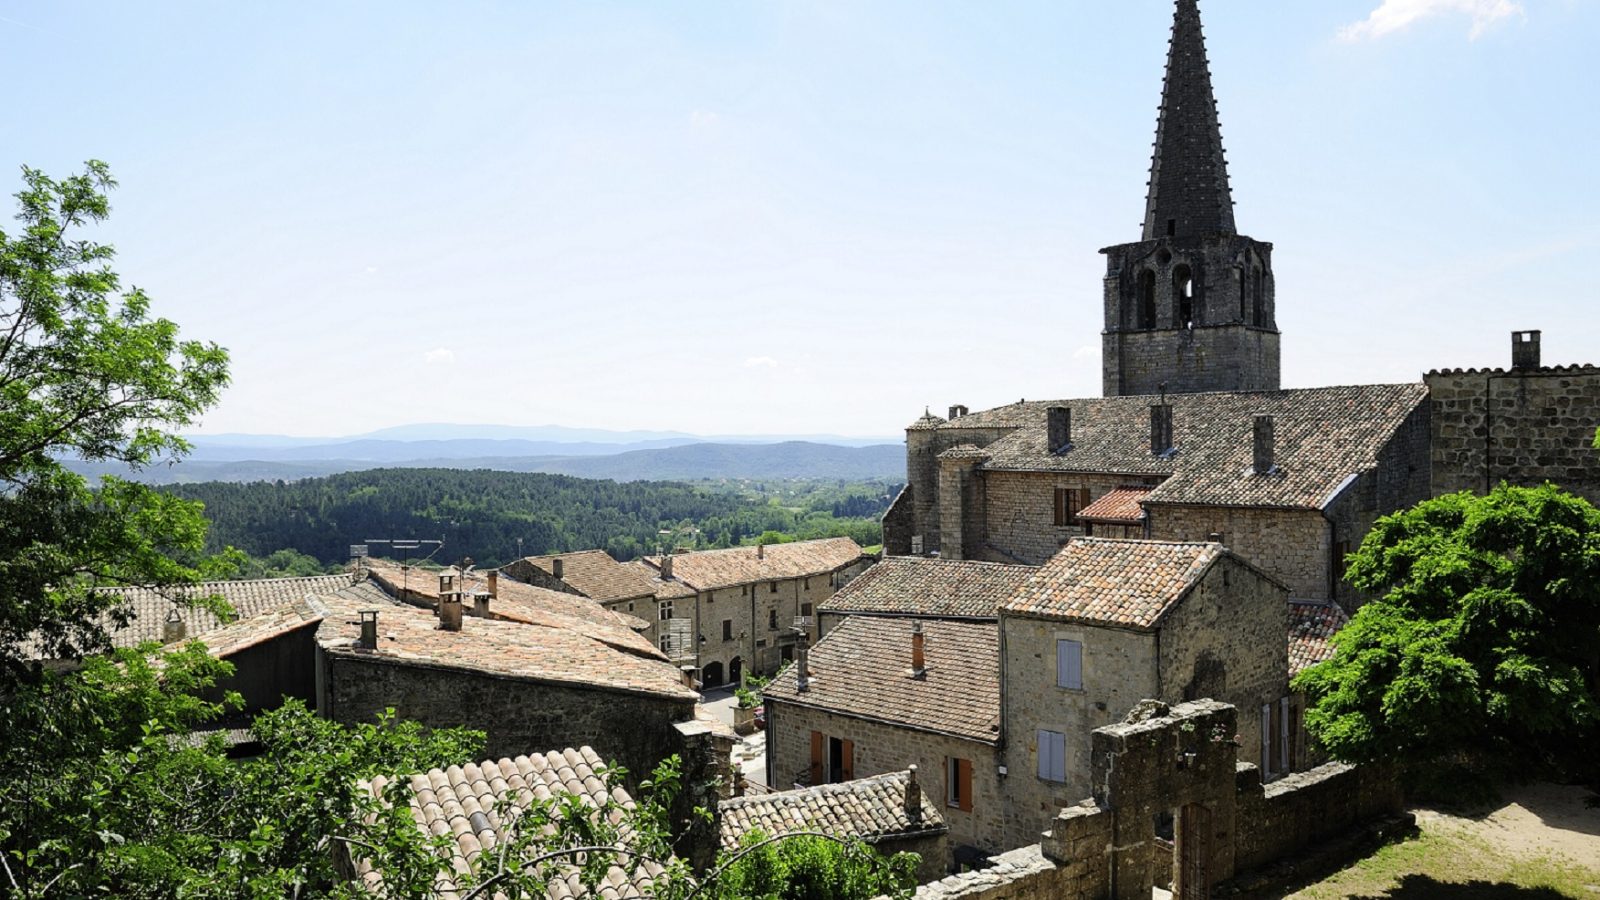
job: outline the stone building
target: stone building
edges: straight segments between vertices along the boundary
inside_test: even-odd
[[[675,596],[663,592],[656,600],[655,622],[660,633],[678,633],[691,642],[694,664],[705,686],[739,683],[744,673],[768,674],[793,657],[802,630],[811,630],[816,604],[831,596],[837,587],[872,562],[851,538],[840,538],[690,552],[644,559],[661,583],[680,586]],[[674,655],[688,660],[688,652]]]
[[[1292,735],[1285,636],[1289,633],[1288,589],[1217,544],[1080,538],[1073,541],[1000,605],[1003,788],[1012,813],[1005,832],[1010,847],[1033,841],[1058,810],[1090,791],[1090,735],[1095,729],[1119,722],[1143,699],[1177,702],[1206,698],[1222,700],[1249,712],[1239,720],[1240,758],[1253,762],[1270,778],[1289,772]]]
[[[998,771],[999,722],[998,629],[993,622],[852,617],[835,628],[800,662],[781,673],[765,690],[767,717],[767,783],[776,788],[831,783],[904,770],[915,764],[928,802],[939,805],[959,857],[973,849],[985,854],[1003,850],[1004,807]]]
[[[503,567],[502,573],[520,582],[542,588],[569,593],[588,598],[614,612],[631,616],[645,623],[645,636],[653,643],[659,643],[653,615],[656,596],[652,575],[640,566],[618,562],[602,549],[577,552],[520,558]]]
[[[849,616],[996,621],[999,605],[1013,594],[1036,571],[1036,567],[978,561],[891,557],[879,562],[817,606],[819,633],[824,637]]]

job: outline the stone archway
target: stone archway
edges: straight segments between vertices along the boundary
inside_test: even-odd
[[[741,657],[736,657],[730,662],[729,669],[729,682],[735,684],[742,684],[743,666],[743,662]]]
[[[702,682],[705,687],[712,687],[721,685],[725,683],[723,676],[723,664],[719,661],[709,663],[702,668]]]

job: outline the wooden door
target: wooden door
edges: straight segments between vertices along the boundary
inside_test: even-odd
[[[1180,809],[1178,815],[1172,896],[1176,900],[1208,900],[1211,885],[1208,868],[1210,860],[1211,814],[1208,808],[1197,804],[1189,804]]]

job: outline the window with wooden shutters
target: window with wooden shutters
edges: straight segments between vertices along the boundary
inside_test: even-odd
[[[962,758],[946,757],[947,805],[966,811],[972,811],[972,776],[971,761]]]
[[[853,741],[843,740],[841,752],[841,769],[839,781],[850,781],[854,779],[853,762]]]
[[[823,734],[813,730],[810,735],[810,785],[819,785],[824,783],[823,775],[824,749],[825,743]]]
[[[1063,733],[1044,730],[1039,730],[1037,734],[1038,742],[1038,777],[1045,780],[1057,782],[1065,782],[1065,767],[1064,763],[1065,737]]]
[[[1089,488],[1056,488],[1054,494],[1054,525],[1064,527],[1073,525],[1080,511],[1089,504]]]
[[[1078,691],[1083,688],[1082,669],[1083,646],[1080,641],[1058,638],[1056,659],[1057,665],[1057,686]]]

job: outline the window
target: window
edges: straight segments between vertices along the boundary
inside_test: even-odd
[[[946,757],[947,805],[966,811],[972,811],[972,769],[970,760],[960,758]]]
[[[659,603],[659,620],[665,621],[673,618],[673,601],[669,600],[664,600]]]
[[[1056,488],[1054,495],[1054,525],[1058,527],[1064,527],[1072,525],[1078,514],[1089,502],[1089,488]]]
[[[633,612],[635,608],[635,604],[633,602],[629,602],[627,607],[629,612]]]
[[[803,581],[803,590],[809,591],[810,588],[809,583],[809,578],[805,578]]]
[[[1065,748],[1065,734],[1041,729],[1037,734],[1038,738],[1038,778],[1055,782],[1065,782],[1064,752]]]
[[[1185,265],[1179,265],[1173,270],[1172,287],[1176,313],[1175,320],[1178,327],[1191,328],[1194,324],[1194,284],[1190,268]]]
[[[1265,281],[1263,269],[1253,267],[1252,271],[1253,279],[1253,291],[1252,324],[1259,327],[1265,325],[1266,316],[1265,311]]]
[[[778,627],[777,609],[769,609],[768,624],[769,630],[776,630]]]
[[[1156,304],[1155,297],[1156,277],[1154,271],[1146,270],[1140,273],[1138,286],[1137,327],[1142,330],[1153,330],[1156,326]]]
[[[1083,690],[1082,671],[1083,646],[1080,641],[1067,639],[1057,639],[1056,644],[1057,687],[1075,690]]]
[[[1166,231],[1168,237],[1175,236],[1176,232],[1176,219],[1168,219]]]
[[[843,782],[853,780],[853,742],[841,738],[828,736],[813,730],[810,734],[810,781],[812,785]]]
[[[727,642],[733,640],[732,619],[724,619],[722,622],[722,641]]]
[[[667,634],[663,634],[659,637],[658,644],[659,649],[665,654],[670,656],[672,651],[671,643],[671,636]]]
[[[813,604],[808,602],[801,604],[801,615],[805,617],[811,617],[813,614]]]
[[[769,592],[774,594],[778,592],[779,584],[775,581],[769,583]]]

